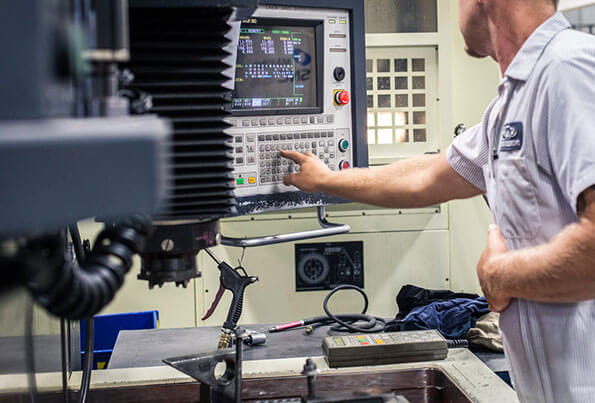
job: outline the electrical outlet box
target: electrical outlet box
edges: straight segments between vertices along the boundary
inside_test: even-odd
[[[340,285],[348,284],[364,287],[363,242],[344,242],[299,244],[295,244],[296,278],[296,291],[330,290]]]

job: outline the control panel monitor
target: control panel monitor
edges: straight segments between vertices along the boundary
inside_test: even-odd
[[[323,29],[322,21],[265,19],[253,18],[243,23],[238,46],[235,86],[232,102],[232,107],[237,116],[265,115],[318,113],[322,113],[322,80],[321,73]]]

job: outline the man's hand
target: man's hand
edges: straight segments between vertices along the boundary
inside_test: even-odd
[[[293,185],[305,192],[317,192],[322,191],[321,184],[325,183],[332,173],[332,171],[319,159],[311,153],[304,154],[296,152],[285,151],[281,150],[281,155],[285,158],[289,159],[300,165],[300,169],[299,173],[289,174],[284,176],[284,184],[289,186]]]
[[[497,280],[497,276],[500,274],[495,260],[500,256],[506,254],[508,250],[504,236],[498,226],[493,225],[489,227],[488,244],[481,257],[477,267],[477,271],[481,287],[488,302],[490,310],[494,312],[503,312],[509,305],[512,299],[506,295],[506,291],[502,288]]]

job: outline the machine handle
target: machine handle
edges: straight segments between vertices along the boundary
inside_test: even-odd
[[[225,246],[248,248],[251,247],[258,247],[303,240],[323,237],[348,233],[351,229],[349,225],[331,223],[327,221],[324,206],[317,207],[318,221],[322,228],[314,230],[286,234],[282,234],[263,237],[251,238],[232,238],[221,236],[221,244]]]

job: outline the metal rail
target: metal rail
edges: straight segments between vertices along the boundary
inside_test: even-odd
[[[277,244],[317,238],[348,233],[351,229],[349,225],[331,223],[326,218],[325,207],[321,206],[317,207],[318,223],[323,228],[308,231],[304,231],[293,233],[275,235],[262,237],[250,238],[232,238],[221,236],[221,244],[226,246],[247,248],[265,246]]]

